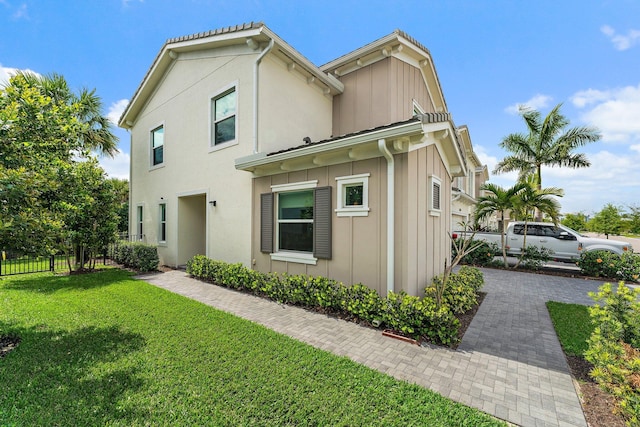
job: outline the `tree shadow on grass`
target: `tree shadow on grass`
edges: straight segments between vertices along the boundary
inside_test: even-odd
[[[144,347],[145,339],[141,335],[124,331],[115,326],[106,328],[86,327],[71,331],[50,329],[43,325],[26,328],[0,322],[0,332],[21,337],[19,346],[0,361],[0,425],[102,425],[115,423],[130,424],[144,421],[148,416],[148,411],[127,404],[127,396],[133,394],[144,386],[139,364],[125,356]]]
[[[133,276],[131,272],[126,271],[119,269],[109,269],[97,270],[91,273],[74,275],[54,275],[50,273],[28,274],[17,276],[8,276],[2,279],[2,286],[6,289],[27,291],[48,294],[67,289],[80,290],[87,290],[110,285],[122,280],[128,280]]]

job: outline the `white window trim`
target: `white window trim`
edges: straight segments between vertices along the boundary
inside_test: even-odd
[[[366,173],[364,174],[336,177],[335,179],[337,183],[337,199],[335,212],[338,217],[345,217],[368,216],[370,211],[368,197],[368,181],[371,173]],[[363,198],[361,206],[345,206],[345,199],[346,195],[344,190],[346,186],[355,184],[363,184]]]
[[[149,151],[149,170],[153,170],[165,167],[166,161],[166,129],[165,122],[163,121],[150,128],[148,133],[149,137],[149,141],[148,145]],[[153,163],[153,132],[157,129],[163,127],[163,161],[155,166]]]
[[[135,238],[135,241],[144,241],[144,232],[146,227],[144,219],[145,209],[144,203],[140,203],[136,205],[135,228],[134,234]],[[139,215],[140,212],[143,215]],[[139,233],[140,230],[143,233]]]
[[[209,136],[208,141],[209,153],[221,150],[231,146],[238,145],[239,141],[238,135],[239,117],[239,91],[238,82],[237,80],[229,84],[220,88],[211,95],[209,97],[209,131],[208,129]],[[226,92],[234,88],[236,95],[235,128],[235,139],[216,145],[214,143],[214,133],[213,131],[215,122],[214,119],[214,110],[215,100],[220,97]]]
[[[167,237],[166,239],[167,231],[167,222],[166,218],[167,212],[167,204],[165,200],[160,200],[158,203],[158,246],[167,246]],[[164,222],[165,226],[165,240],[160,240],[162,233],[162,216],[161,214],[162,210],[161,206],[164,205],[165,214],[165,218]]]
[[[440,178],[434,175],[429,175],[429,188],[428,192],[429,192],[428,196],[429,198],[428,203],[429,211],[429,215],[434,216],[440,216],[442,209],[443,200],[442,195],[443,193],[442,182]],[[433,203],[434,191],[433,193],[434,184],[438,184],[440,189],[439,196],[440,208],[438,209],[434,208]]]
[[[277,246],[275,252],[270,254],[271,260],[276,261],[281,261],[312,265],[317,265],[317,258],[313,256],[313,252],[298,252],[292,251],[280,250]],[[318,185],[318,180],[312,180],[310,181],[273,185],[271,187],[272,193],[276,193],[292,191],[315,189]],[[279,243],[278,239],[279,231],[279,224],[277,212],[275,218],[275,239],[276,247]],[[278,208],[277,203],[277,197],[275,197],[275,206],[276,212]]]

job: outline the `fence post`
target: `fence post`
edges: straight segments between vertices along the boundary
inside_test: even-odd
[[[55,255],[50,255],[49,263],[50,265],[49,267],[51,272],[53,272],[55,268]]]

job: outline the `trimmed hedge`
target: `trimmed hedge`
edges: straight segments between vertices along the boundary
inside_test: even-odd
[[[576,263],[584,275],[620,280],[631,282],[638,282],[640,277],[640,254],[636,254],[629,252],[619,255],[603,250],[596,250],[588,252],[582,254],[580,260]]]
[[[116,249],[114,258],[116,262],[125,266],[126,267],[135,269],[144,272],[153,271],[157,270],[159,262],[157,247],[155,246],[139,242],[123,242],[118,245]]]
[[[187,262],[187,273],[196,278],[218,285],[251,293],[285,303],[310,308],[321,308],[329,312],[346,315],[374,324],[379,323],[384,326],[403,333],[408,336],[418,339],[422,337],[435,344],[450,345],[456,342],[459,322],[454,313],[465,311],[463,307],[470,307],[477,303],[475,292],[483,285],[482,274],[479,270],[470,267],[462,268],[459,273],[450,275],[451,284],[446,303],[438,308],[433,298],[428,295],[424,298],[415,297],[403,293],[389,293],[388,298],[382,298],[376,291],[361,284],[346,286],[342,283],[328,278],[297,275],[258,272],[248,268],[239,263],[231,264],[210,259],[202,255],[198,255]],[[462,297],[455,297],[456,292],[464,293]],[[450,300],[455,309],[448,305]],[[474,298],[469,297],[470,293],[474,293]]]

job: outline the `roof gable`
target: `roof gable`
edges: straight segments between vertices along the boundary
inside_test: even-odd
[[[184,36],[168,39],[160,50],[139,86],[136,90],[129,104],[121,116],[119,122],[119,126],[126,128],[132,127],[137,117],[171,65],[181,54],[200,50],[221,49],[236,46],[245,47],[259,55],[273,42],[273,48],[269,53],[279,57],[289,64],[290,69],[295,69],[307,77],[308,81],[321,87],[325,94],[330,95],[341,93],[344,89],[342,83],[333,76],[326,74],[262,23],[251,23],[245,24]]]

